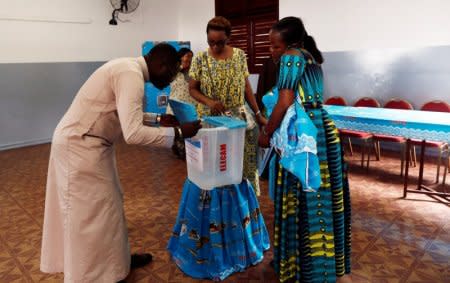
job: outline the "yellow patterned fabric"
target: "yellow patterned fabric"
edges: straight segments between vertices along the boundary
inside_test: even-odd
[[[233,48],[233,54],[230,58],[223,60],[218,60],[209,55],[208,51],[200,52],[194,56],[189,74],[192,79],[200,82],[200,89],[203,94],[208,97],[222,102],[227,109],[235,108],[244,105],[245,101],[245,80],[249,75],[245,53],[241,49]],[[198,105],[198,112],[200,116],[210,115],[209,107],[202,105]]]
[[[200,52],[194,56],[190,70],[189,76],[193,79],[200,82],[200,91],[206,96],[215,100],[221,101],[227,109],[231,110],[234,116],[238,117],[239,108],[245,105],[245,89],[246,79],[249,75],[245,53],[241,49],[233,48],[233,56],[225,60],[218,60],[209,55],[208,51]],[[253,186],[257,195],[260,195],[259,182],[259,176],[257,168],[257,146],[258,130],[255,126],[253,129],[248,129],[246,133],[244,153],[244,160],[243,177],[249,180]],[[210,110],[206,105],[198,104],[197,109],[199,117],[211,115]]]

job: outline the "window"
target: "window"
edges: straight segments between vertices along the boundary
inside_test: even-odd
[[[265,60],[270,57],[270,53],[269,49],[270,45],[268,34],[272,26],[278,19],[278,1],[270,0],[220,0],[216,0],[216,15],[220,15],[226,17],[232,23],[232,31],[229,44],[234,47],[242,49],[247,54],[248,65],[250,73],[259,73],[262,69],[262,65]]]

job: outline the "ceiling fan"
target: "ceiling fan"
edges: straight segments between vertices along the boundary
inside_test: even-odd
[[[118,17],[118,13],[129,14],[135,11],[139,5],[140,1],[141,0],[110,0],[111,5],[114,9],[112,13],[112,18],[109,22],[110,25],[117,25],[117,19],[121,20]]]

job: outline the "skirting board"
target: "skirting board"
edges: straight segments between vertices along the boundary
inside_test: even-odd
[[[1,151],[18,148],[29,146],[37,145],[46,143],[50,143],[52,139],[50,138],[43,138],[45,139],[41,139],[35,140],[25,141],[9,144],[0,145],[0,151]]]

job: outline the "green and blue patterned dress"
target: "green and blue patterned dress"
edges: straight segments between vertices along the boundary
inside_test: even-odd
[[[274,190],[275,213],[274,250],[274,266],[281,282],[335,282],[336,278],[350,272],[351,238],[351,212],[349,188],[341,144],[336,126],[322,106],[323,100],[323,76],[321,68],[307,51],[301,49],[299,55],[286,55],[282,57],[280,65],[280,73],[278,83],[278,90],[291,89],[296,93],[296,103],[302,105],[301,109],[310,119],[316,128],[316,150],[315,154],[318,158],[318,172],[320,172],[320,187],[313,190],[304,189],[301,181],[289,171],[282,167],[280,161],[282,157],[277,154],[272,158],[269,184]],[[294,123],[292,119],[288,119],[288,111],[279,129],[283,127],[283,123]],[[303,162],[297,166],[306,166]]]

